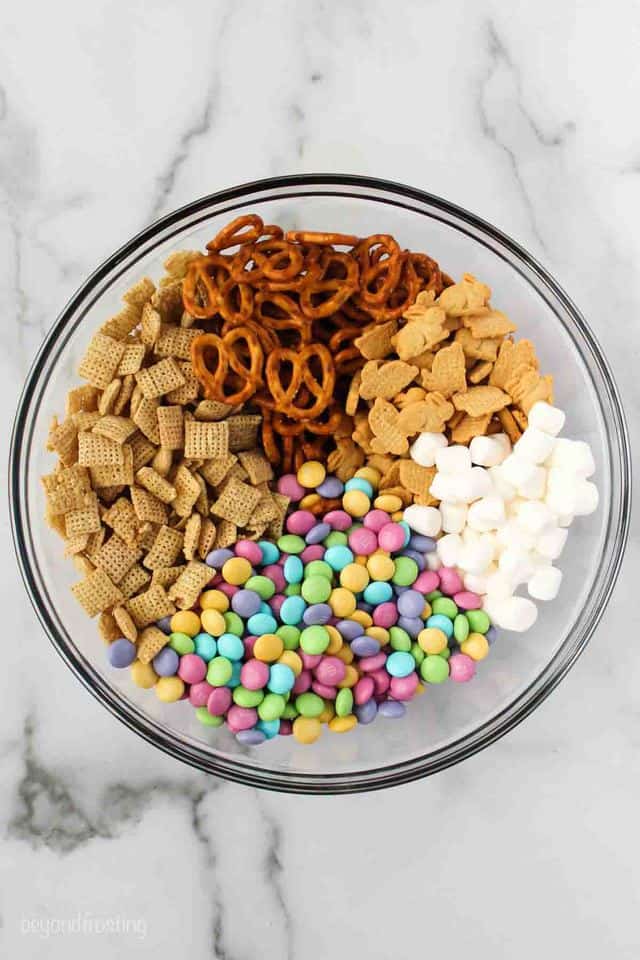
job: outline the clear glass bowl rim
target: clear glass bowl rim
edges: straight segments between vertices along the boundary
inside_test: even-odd
[[[187,764],[229,780],[266,789],[305,794],[338,794],[386,788],[430,775],[463,760],[496,741],[523,720],[543,702],[582,654],[607,605],[621,566],[629,530],[631,503],[631,458],[629,437],[618,389],[598,343],[582,314],[557,282],[524,248],[491,224],[468,211],[437,196],[403,184],[371,177],[337,174],[310,174],[265,178],[201,197],[152,223],[105,260],[84,283],[65,306],[45,338],[27,376],[19,401],[12,431],[9,465],[9,492],[12,535],[18,563],[31,604],[52,645],[83,684],[114,716],[149,742]],[[322,187],[344,189],[345,195],[359,189],[379,191],[399,206],[414,200],[429,207],[432,212],[410,210],[433,216],[435,211],[458,218],[473,232],[495,241],[542,284],[547,298],[556,301],[579,331],[588,348],[591,362],[599,373],[608,411],[612,463],[619,475],[620,492],[610,518],[606,552],[597,581],[597,603],[590,617],[581,616],[557,654],[520,695],[501,711],[471,732],[436,752],[397,763],[352,773],[293,773],[254,767],[249,759],[227,759],[173,738],[163,727],[126,706],[99,675],[89,671],[58,628],[42,598],[39,575],[29,548],[25,466],[38,407],[32,404],[51,349],[98,286],[131,255],[173,227],[195,215],[256,194],[278,199],[277,191],[296,187],[319,195]]]

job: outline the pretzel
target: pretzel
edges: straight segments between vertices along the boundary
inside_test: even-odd
[[[311,339],[311,326],[308,319],[304,316],[295,300],[288,294],[282,292],[274,293],[260,290],[255,296],[255,318],[268,329],[278,331],[294,330],[299,334],[301,342],[308,343]]]
[[[310,419],[318,417],[327,407],[332,399],[335,386],[335,369],[330,352],[323,344],[314,343],[305,345],[299,352],[285,347],[278,348],[270,353],[267,359],[265,369],[265,377],[269,392],[274,402],[274,409],[294,419]],[[314,400],[310,407],[304,407],[296,403],[300,389],[304,384]],[[287,387],[283,385],[281,377],[283,363],[291,366],[291,374]],[[320,365],[320,379],[317,379],[311,368],[310,363],[316,357]]]
[[[332,232],[300,231],[289,231],[285,234],[285,238],[289,243],[308,244],[314,244],[320,246],[343,245],[353,247],[359,242],[359,238],[355,236]]]
[[[251,328],[242,326],[232,328],[223,338],[211,333],[200,335],[194,339],[191,349],[192,362],[196,376],[204,386],[206,397],[234,406],[245,402],[253,395],[262,383],[261,373],[264,356],[259,340]],[[230,369],[240,380],[241,384],[236,392],[225,393],[225,385]],[[244,342],[247,348],[249,367],[244,361],[240,351],[234,351],[233,347]],[[213,351],[217,361],[212,369],[210,362]]]
[[[264,225],[262,220],[258,215],[248,214],[236,218],[224,227],[206,247],[208,251],[216,252],[236,246],[254,242],[259,239],[263,231]]]
[[[326,249],[321,255],[318,261],[312,264],[309,270],[308,281],[302,288],[300,295],[300,305],[305,315],[313,319],[324,318],[336,312],[358,288],[358,265],[350,255]]]
[[[288,282],[295,279],[303,269],[304,258],[300,248],[284,240],[262,240],[253,247],[253,259],[267,281]]]
[[[364,239],[351,252],[358,259],[360,266],[360,286],[359,301],[367,306],[383,304],[395,288],[399,280],[402,267],[400,247],[391,235],[377,234]]]
[[[191,316],[199,318],[208,318],[214,316],[218,309],[219,301],[219,291],[215,278],[215,267],[209,257],[203,256],[190,264],[183,282],[182,294],[184,307]]]

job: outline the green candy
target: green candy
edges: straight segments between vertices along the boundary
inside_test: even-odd
[[[324,702],[322,698],[313,692],[306,692],[296,696],[295,706],[299,714],[304,717],[313,718],[318,718],[324,709]]]
[[[216,727],[220,727],[223,723],[225,719],[221,716],[214,716],[210,714],[205,706],[196,708],[195,713],[197,718],[203,726]]]
[[[338,693],[335,702],[335,711],[337,716],[342,717],[351,714],[353,707],[353,694],[351,688],[342,688]]]
[[[299,715],[297,710],[294,704],[290,703],[286,703],[285,707],[281,716],[282,719],[294,719]]]
[[[451,655],[451,649],[447,646],[441,651],[436,655],[448,661]]]
[[[283,696],[275,693],[267,693],[257,707],[258,716],[262,720],[268,721],[272,720],[279,719],[286,707],[286,702]]]
[[[393,626],[389,628],[390,645],[394,650],[408,652],[412,650],[412,643],[411,638],[407,632],[402,628],[397,626]]]
[[[323,603],[328,599],[332,591],[331,581],[325,577],[320,575],[314,575],[306,578],[301,585],[301,594],[305,601],[311,604]]]
[[[442,683],[446,681],[449,675],[449,668],[447,660],[438,655],[427,655],[420,666],[420,672],[422,679],[429,683]]]
[[[303,538],[294,534],[286,534],[277,539],[277,546],[282,552],[295,555],[301,553],[307,545]]]
[[[395,571],[392,578],[392,582],[396,585],[401,586],[409,586],[415,582],[419,572],[418,564],[410,557],[399,556],[394,558],[395,567]]]
[[[459,614],[454,618],[453,628],[454,636],[458,644],[463,643],[468,637],[470,630],[470,626],[467,617],[463,614]]]
[[[195,650],[195,645],[193,639],[184,633],[176,632],[170,635],[169,644],[171,648],[175,650],[178,654],[183,655],[191,653]]]
[[[209,662],[206,677],[208,683],[213,686],[225,686],[232,677],[233,669],[232,661],[224,657],[217,656]]]
[[[242,637],[244,630],[244,623],[238,614],[232,611],[228,611],[223,615],[225,620],[226,632]]]
[[[296,627],[292,625],[283,625],[277,628],[276,633],[282,640],[284,645],[284,648],[288,650],[297,650],[300,644],[300,630]]]
[[[330,635],[323,625],[312,625],[304,629],[300,635],[300,645],[304,652],[310,655],[316,655],[324,653],[330,642]]]
[[[412,644],[410,651],[415,661],[418,668],[420,667],[426,655],[420,646],[417,641]]]
[[[332,580],[334,572],[327,562],[320,560],[310,561],[305,567],[304,572],[305,578],[316,576],[324,577],[330,581]]]
[[[348,538],[345,532],[339,531],[333,531],[323,540],[323,545],[327,548],[334,546],[348,545]]]
[[[234,703],[240,706],[249,708],[258,706],[264,698],[264,690],[250,690],[240,685],[234,688],[232,695]]]
[[[490,619],[484,610],[475,610],[471,611],[466,611],[465,615],[472,632],[486,634],[490,626]]]
[[[426,595],[426,600],[430,603],[444,596],[440,590],[434,590]]]
[[[275,585],[268,577],[260,575],[256,575],[249,578],[244,585],[244,588],[255,592],[265,601],[269,600],[275,593]]]
[[[284,591],[285,596],[289,597],[292,596],[299,596],[301,593],[301,583],[293,583],[287,585]]]
[[[441,614],[452,620],[454,620],[458,613],[458,608],[454,601],[447,597],[441,597],[435,599],[432,604],[432,614]]]

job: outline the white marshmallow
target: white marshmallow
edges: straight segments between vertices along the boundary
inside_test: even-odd
[[[498,569],[516,586],[521,583],[525,583],[533,574],[533,565],[528,551],[514,546],[505,548],[501,553],[498,560]]]
[[[553,525],[554,517],[550,509],[544,502],[535,500],[526,500],[519,503],[516,518],[517,525],[525,529],[536,537],[544,530]]]
[[[443,565],[441,560],[436,551],[426,554],[425,563],[426,561],[426,567],[428,570],[435,571],[439,570]]]
[[[573,523],[574,519],[574,513],[565,513],[563,514],[557,514],[556,521],[559,527],[563,528],[567,528]]]
[[[542,555],[535,549],[532,549],[529,554],[533,569],[535,574],[540,568],[545,568],[551,565],[551,560],[548,558]]]
[[[551,436],[557,436],[563,428],[566,417],[564,411],[543,401],[537,401],[531,408],[528,415],[528,425],[542,431]]]
[[[494,546],[491,542],[482,537],[476,542],[468,542],[464,543],[458,555],[457,564],[463,571],[478,574],[482,574],[488,567],[493,559],[495,551]]]
[[[493,485],[487,470],[478,466],[471,469],[469,478],[471,482],[471,501],[487,496],[493,492]]]
[[[541,464],[550,456],[555,444],[555,438],[534,427],[528,426],[516,443],[513,449],[514,454],[534,464]]]
[[[530,596],[538,600],[547,601],[553,600],[558,594],[562,580],[562,572],[557,568],[550,565],[539,568],[529,580],[527,586]]]
[[[433,497],[443,502],[454,503],[460,503],[462,502],[458,494],[459,485],[457,476],[440,473],[437,472],[430,486],[429,491]]]
[[[535,535],[528,530],[517,523],[517,516],[511,519],[497,531],[496,536],[499,550],[510,547],[512,548],[533,549],[537,544],[537,539]]]
[[[498,570],[490,574],[486,579],[486,593],[493,600],[501,600],[512,595],[514,591],[514,586],[511,580],[502,572]]]
[[[454,504],[446,502],[441,502],[440,506],[440,510],[442,521],[442,530],[446,533],[461,533],[465,526],[467,518],[467,506],[464,504]]]
[[[517,490],[520,495],[526,499],[535,500],[542,498],[545,493],[547,477],[547,472],[543,467],[537,466],[533,466],[533,472],[526,480],[517,486]]]
[[[535,465],[514,453],[506,457],[501,466],[501,474],[504,479],[516,489],[535,476],[536,469]]]
[[[575,478],[571,483],[571,477],[567,472],[558,470],[555,479],[553,475],[556,471],[554,468],[548,471],[547,490],[544,500],[551,511],[558,516],[573,515],[576,507],[576,487]]]
[[[574,512],[576,516],[584,516],[592,513],[597,509],[599,501],[599,495],[597,486],[593,483],[586,480],[577,484],[575,492],[575,503]]]
[[[472,463],[486,467],[491,467],[501,464],[506,457],[511,451],[511,445],[509,439],[506,434],[497,434],[490,436],[478,436],[473,438],[469,446]]]
[[[491,564],[483,574],[476,574],[464,571],[463,578],[465,589],[481,595],[487,593],[487,581],[493,570],[494,564]]]
[[[541,555],[551,560],[557,559],[561,554],[568,536],[568,530],[555,526],[542,531],[536,542],[536,551]]]
[[[426,467],[431,467],[435,465],[435,459],[437,450],[448,446],[448,440],[444,434],[424,432],[420,434],[411,446],[410,450],[410,454],[413,460],[419,464]]]
[[[468,447],[461,445],[453,445],[446,447],[442,447],[435,452],[435,461],[438,472],[448,474],[457,474],[471,467],[471,455]]]
[[[535,623],[538,613],[535,603],[526,597],[512,596],[507,598],[491,602],[490,606],[485,606],[487,612],[496,625],[503,629],[518,632],[525,632]]]
[[[548,461],[549,467],[557,467],[568,471],[575,475],[586,479],[595,472],[595,464],[589,444],[583,441],[575,441],[565,438],[559,438],[556,442]]]
[[[487,471],[492,482],[493,489],[497,495],[501,496],[505,502],[512,500],[516,495],[516,487],[506,480],[502,465],[491,467]]]
[[[424,536],[435,537],[440,532],[442,525],[442,520],[440,511],[435,507],[412,504],[404,509],[403,518],[411,529]]]
[[[481,532],[487,532],[491,530],[495,530],[502,526],[506,521],[505,507],[503,499],[497,496],[484,496],[470,505],[469,509],[467,523],[473,528]]]
[[[460,553],[462,549],[462,540],[459,534],[451,533],[453,534],[447,534],[437,541],[437,549],[438,555],[443,565],[449,567],[457,566]]]

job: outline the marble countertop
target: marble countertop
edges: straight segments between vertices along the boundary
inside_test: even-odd
[[[640,146],[637,123],[640,11],[632,0],[619,0],[611,17],[599,2],[419,0],[224,2],[96,2],[47,5],[26,1],[0,14],[0,395],[5,415],[0,443],[7,452],[10,418],[31,359],[55,315],[89,271],[117,246],[159,215],[215,189],[273,174],[326,171],[369,174],[413,184],[464,205],[512,235],[541,259],[585,311],[611,362],[637,442],[640,410],[639,360]],[[341,798],[307,798],[263,793],[207,778],[154,750],[119,724],[82,689],[45,640],[18,578],[4,504],[2,530],[4,652],[0,736],[0,953],[15,958],[174,957],[187,945],[195,958],[405,958],[423,950],[439,957],[520,960],[568,954],[590,960],[640,957],[637,788],[640,762],[638,612],[628,601],[640,565],[636,522],[616,593],[587,651],[557,691],[527,721],[485,752],[435,777],[389,792]]]

